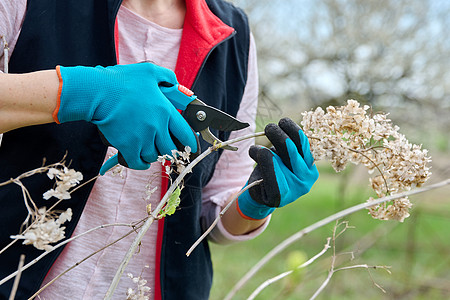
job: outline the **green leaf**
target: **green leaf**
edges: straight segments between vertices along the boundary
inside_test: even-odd
[[[180,199],[181,189],[178,185],[177,187],[171,195],[170,195],[168,200],[166,204],[161,210],[158,216],[161,218],[170,215],[174,214],[176,210],[180,203]]]

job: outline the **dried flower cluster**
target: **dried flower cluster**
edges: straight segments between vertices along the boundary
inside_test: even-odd
[[[128,273],[127,275],[136,285],[136,290],[132,288],[128,288],[126,296],[127,296],[126,300],[149,300],[150,298],[149,294],[150,292],[150,287],[146,286],[147,282],[147,280],[143,279],[142,276],[135,277],[132,273]]]
[[[50,212],[44,206],[38,210],[36,215],[34,216],[36,219],[31,226],[27,228],[23,234],[19,235],[11,236],[12,239],[24,239],[23,244],[28,245],[32,245],[38,249],[49,251],[54,248],[49,244],[55,243],[61,240],[65,237],[65,227],[61,225],[68,221],[70,221],[72,216],[72,210],[69,208],[65,211],[59,214],[55,212]]]
[[[82,173],[66,167],[61,168],[50,168],[47,173],[47,176],[51,179],[56,179],[56,187],[51,189],[43,194],[44,199],[48,200],[49,198],[53,197],[57,198],[61,200],[66,199],[70,199],[71,197],[69,191],[69,189],[79,184],[83,177]]]
[[[180,174],[186,167],[189,164],[190,160],[191,149],[189,146],[185,146],[185,151],[172,150],[172,156],[166,154],[158,157],[157,161],[161,163],[165,168],[165,173],[168,175],[172,174],[172,172],[177,172],[175,173]],[[170,162],[170,164],[168,163],[166,162]]]
[[[187,165],[190,163],[191,148],[189,146],[185,146],[185,151],[172,150],[172,156],[168,155],[159,156],[157,161],[161,163],[165,168],[165,174],[169,176],[174,173],[179,174],[185,170]],[[158,217],[162,218],[166,216],[171,215],[175,212],[180,203],[180,195],[181,191],[184,187],[182,183],[176,189],[170,196],[169,200],[159,213]],[[148,185],[146,193],[148,199],[156,190],[156,188],[151,189]],[[147,206],[147,211],[151,210],[151,207]]]
[[[429,163],[431,162],[428,152],[419,145],[414,145],[408,142],[404,135],[400,134],[398,126],[394,126],[384,113],[368,115],[369,106],[360,107],[359,103],[354,100],[348,100],[347,105],[340,107],[329,106],[325,111],[320,107],[313,111],[304,112],[301,124],[310,141],[312,154],[316,160],[326,159],[330,161],[337,172],[344,170],[348,162],[355,164],[361,164],[368,168],[370,174],[377,170],[378,174],[370,179],[371,185],[378,197],[397,194],[409,190],[413,187],[422,185],[431,175]],[[402,221],[409,216],[409,210],[411,204],[406,196],[397,200],[369,208],[369,213],[375,218],[383,220],[395,220]],[[368,201],[374,200],[371,197]]]
[[[38,208],[32,199],[28,196],[28,198],[24,198],[28,213],[27,217],[23,224],[25,228],[22,232],[22,228],[20,234],[11,236],[12,239],[21,239],[25,245],[32,245],[38,249],[48,251],[54,249],[50,244],[56,243],[65,237],[65,230],[64,223],[71,220],[72,216],[72,211],[69,207],[65,212],[57,211],[44,207]],[[52,180],[55,179],[55,187],[44,193],[43,198],[47,200],[54,196],[60,201],[71,198],[69,190],[73,187],[80,183],[83,178],[82,174],[72,169],[67,168],[63,163],[58,163],[47,167],[40,168],[47,172],[47,176]],[[30,195],[27,191],[23,195]],[[25,186],[21,185],[22,188],[26,190]],[[30,174],[35,174],[35,172],[30,172]]]

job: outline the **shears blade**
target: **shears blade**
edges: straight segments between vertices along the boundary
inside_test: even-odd
[[[226,131],[226,132],[239,130],[248,127],[249,124],[238,120],[234,117],[214,107],[208,105],[196,97],[192,91],[181,85],[174,85],[170,83],[164,82],[160,84],[161,90],[176,108],[183,111],[182,115],[194,131],[199,132],[204,140],[212,145],[215,145],[223,142],[211,133],[210,128],[216,129],[220,131]],[[227,145],[222,147],[224,149],[236,151],[238,148]]]

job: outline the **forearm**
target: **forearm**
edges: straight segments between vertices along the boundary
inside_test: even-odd
[[[231,198],[223,204],[222,195],[227,194],[230,187],[239,188],[244,186],[248,178],[254,167],[254,163],[248,156],[248,149],[255,143],[254,139],[248,139],[232,145],[238,147],[238,151],[224,151],[216,165],[216,171],[207,186],[203,191],[204,199],[215,198],[214,202],[221,206],[225,207]],[[256,53],[256,49],[253,36],[250,36],[250,45],[247,81],[243,97],[236,118],[248,122],[250,126],[242,130],[231,132],[229,139],[254,133],[256,129],[256,120],[258,97],[258,75]],[[257,221],[247,220],[241,217],[236,208],[236,204],[233,204],[222,218],[222,223],[228,232],[234,235],[239,235],[248,233],[258,228],[265,223],[265,220]]]
[[[54,122],[52,114],[56,106],[59,84],[59,80],[55,70],[48,70],[22,74],[4,74],[0,73],[0,133],[27,126]]]
[[[222,223],[225,228],[230,234],[235,235],[241,235],[249,233],[255,230],[263,225],[266,221],[268,217],[260,220],[251,220],[243,218],[239,213],[236,206],[236,200],[234,202],[224,215],[222,217]]]

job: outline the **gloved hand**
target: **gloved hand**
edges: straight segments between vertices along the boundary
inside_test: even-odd
[[[133,169],[143,170],[149,168],[150,164],[157,160],[158,155],[171,154],[171,150],[177,149],[174,143],[175,139],[185,146],[191,147],[193,153],[197,151],[197,142],[195,134],[181,115],[164,95],[158,86],[160,82],[178,83],[175,74],[170,70],[151,63],[139,63],[127,65],[119,65],[106,67],[68,67],[58,66],[57,70],[60,81],[60,89],[59,102],[53,116],[57,123],[82,120],[96,124],[98,128],[109,144],[118,149],[120,155],[109,159],[102,167],[100,171],[102,175],[119,162],[120,157],[125,165]]]
[[[249,151],[250,156],[257,164],[250,177],[246,185],[263,178],[263,182],[245,191],[237,200],[237,206],[240,213],[244,218],[257,220],[265,218],[270,214],[278,207],[282,207],[296,200],[303,195],[309,192],[313,184],[318,178],[319,174],[314,162],[310,149],[309,141],[300,127],[294,122],[288,118],[284,118],[279,121],[278,126],[274,124],[270,124],[265,127],[265,134],[275,147],[271,149],[260,146],[252,146]]]

